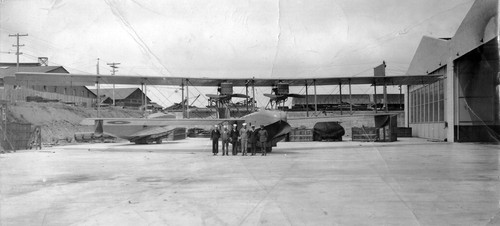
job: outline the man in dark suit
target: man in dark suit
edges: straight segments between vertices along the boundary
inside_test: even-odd
[[[249,147],[251,150],[251,154],[252,156],[256,154],[257,136],[256,130],[255,129],[255,125],[251,125],[251,129],[249,130],[248,131],[248,141]]]
[[[221,135],[219,129],[218,130],[218,125],[215,125],[215,126],[211,133],[212,147],[213,154],[214,156],[218,154],[218,146],[220,135]]]
[[[266,151],[267,146],[267,142],[268,134],[267,130],[265,130],[264,125],[261,125],[260,128],[259,133],[258,131],[259,142],[261,146],[262,155],[264,156],[267,155],[267,149]]]
[[[230,133],[230,135],[232,146],[232,155],[237,155],[237,146],[239,137],[239,133],[237,129],[237,124],[233,124],[232,129]]]

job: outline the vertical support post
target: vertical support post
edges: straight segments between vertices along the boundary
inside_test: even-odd
[[[383,90],[384,106],[385,113],[386,112],[388,112],[388,106],[387,91],[387,87],[385,79],[384,78]]]
[[[342,107],[343,109],[342,92],[342,84],[340,80],[339,82],[339,91],[340,97],[339,95],[340,99],[340,106],[339,104],[340,108],[340,114],[343,115],[343,111]]]
[[[460,142],[460,98],[459,94],[460,82],[460,74],[458,62],[456,66],[451,58],[450,58],[446,67],[447,71],[446,75],[447,83],[446,99],[448,102],[446,112],[447,119],[446,120],[448,123],[448,142]]]
[[[349,87],[349,95],[350,109],[350,113],[352,116],[353,112],[353,108],[352,106],[353,104],[352,99],[351,84],[351,80],[349,77],[348,81]]]
[[[117,70],[115,70],[119,67],[117,65],[121,64],[119,63],[112,62],[114,63],[110,63],[106,64],[108,65],[112,68],[111,73],[112,71],[112,75],[116,75],[115,74]],[[112,97],[113,105],[114,106],[116,106],[115,97],[115,84],[113,83]]]
[[[315,109],[315,116],[318,116],[317,109],[318,111],[317,106],[317,92],[316,85],[316,81],[314,78],[313,83],[314,89],[314,93]]]
[[[100,101],[99,90],[99,84],[98,79],[97,77],[96,83],[97,93],[97,97],[96,101],[97,105],[97,116],[99,119],[99,109],[100,103],[99,99]],[[99,75],[99,60],[101,59],[97,58],[96,70],[96,74]]]
[[[116,106],[115,99],[115,85],[113,82],[113,86],[112,95],[113,101],[112,105],[115,106]]]
[[[141,82],[141,91],[143,94],[141,96],[141,106],[145,107],[144,106],[144,84],[145,83]]]
[[[22,34],[16,33],[18,34],[9,34],[9,37],[16,37],[16,45],[12,45],[15,47],[16,47],[16,72],[19,72],[19,55],[23,54],[20,51],[20,47],[23,47],[24,45],[25,44],[20,45],[19,40],[20,37],[23,36],[28,36],[28,34]]]
[[[147,113],[148,102],[147,91],[147,83],[145,83],[144,86],[144,95],[145,109],[146,115]]]
[[[410,114],[414,114],[412,113],[414,112],[410,113],[411,106],[415,104],[414,103],[410,103],[410,98],[409,85],[407,85],[405,90],[404,97],[404,109],[405,123],[405,127],[409,127],[410,121]],[[401,89],[401,84],[400,87]]]
[[[101,101],[100,92],[99,94],[100,89],[99,78],[97,78],[96,82],[97,88],[97,92],[96,90],[97,96],[97,118],[101,117],[100,116],[100,107]]]
[[[181,100],[182,110],[182,114],[183,118],[186,117],[185,112],[185,106],[184,91],[184,79],[182,79],[181,82]]]
[[[305,80],[305,84],[306,98],[306,116],[309,117],[309,109],[308,94],[308,85],[307,80]]]
[[[5,82],[4,80],[3,89],[3,97],[2,99],[6,101],[8,100],[7,96],[8,92],[7,94],[7,88],[8,86]]]
[[[249,105],[248,101],[249,103],[248,92],[248,82],[250,81],[246,81],[245,85],[246,97],[246,113],[248,113],[249,109]]]
[[[2,143],[6,143],[7,137],[7,132],[6,134],[7,126],[7,122],[6,118],[7,112],[7,106],[3,104],[1,105],[0,106],[0,116],[2,121],[2,125],[3,141]]]
[[[252,107],[254,109],[252,109],[254,113],[256,110],[255,91],[255,81],[256,80],[252,79]]]
[[[401,98],[402,94],[403,95],[402,91],[402,87],[403,86],[399,85],[399,92],[400,90],[399,95],[400,93],[399,98],[399,102],[400,108],[399,106],[400,110],[403,110],[403,106]]]
[[[377,106],[378,105],[377,100],[377,94],[376,83],[375,81],[373,85],[374,87],[374,107],[375,113],[378,113]]]
[[[189,113],[189,105],[190,107],[189,100],[189,81],[190,80],[186,79],[186,105],[187,103],[186,110],[186,117],[189,119],[190,118]]]

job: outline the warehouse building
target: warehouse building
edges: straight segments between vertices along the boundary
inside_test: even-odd
[[[410,65],[407,74],[436,74],[443,75],[441,80],[432,84],[426,85],[408,86],[405,95],[405,111],[406,125],[412,128],[413,136],[431,139],[453,142],[467,142],[498,141],[500,132],[500,89],[498,35],[498,0],[481,0],[474,3],[452,38],[441,38],[423,37]]]
[[[20,63],[18,70],[15,63],[0,63],[0,86],[4,89],[0,93],[0,99],[11,102],[22,101],[34,101],[41,102],[54,101],[68,103],[86,107],[92,107],[95,103],[96,97],[86,86],[58,86],[26,84],[22,86],[14,86],[6,84],[3,84],[3,78],[8,77],[13,77],[17,71],[22,72],[51,73],[69,73],[63,66],[47,66],[40,63]]]

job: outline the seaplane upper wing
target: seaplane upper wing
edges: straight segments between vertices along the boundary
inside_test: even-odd
[[[16,85],[44,85],[48,84],[56,86],[89,86],[97,83],[106,84],[131,84],[136,85],[140,84],[153,85],[179,85],[184,84],[192,86],[217,86],[222,82],[229,81],[235,86],[263,86],[267,87],[276,84],[277,81],[285,82],[292,86],[302,86],[306,83],[313,83],[318,86],[326,85],[351,84],[367,84],[408,85],[429,84],[438,80],[443,75],[404,75],[379,77],[371,76],[343,77],[311,77],[303,78],[279,77],[255,78],[244,78],[238,77],[227,79],[229,78],[187,77],[173,77],[147,76],[107,75],[83,74],[47,73],[17,72],[15,76],[8,76],[4,78],[5,83]]]

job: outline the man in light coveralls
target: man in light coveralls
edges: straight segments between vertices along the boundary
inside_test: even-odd
[[[248,139],[248,130],[247,125],[246,123],[242,123],[243,127],[241,128],[239,133],[240,135],[241,148],[242,152],[242,156],[246,156],[247,155]]]

